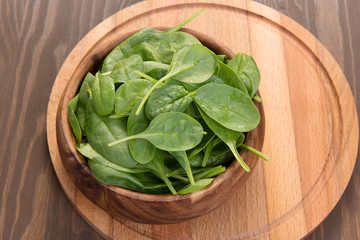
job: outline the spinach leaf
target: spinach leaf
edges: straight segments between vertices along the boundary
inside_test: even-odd
[[[200,87],[206,84],[210,83],[225,84],[225,82],[220,78],[214,75],[212,75],[209,79],[201,83],[182,83],[186,90],[190,91],[194,91]]]
[[[80,143],[82,138],[82,131],[78,120],[75,113],[78,103],[79,95],[78,93],[69,103],[68,105],[69,117],[69,122],[77,142]]]
[[[81,154],[89,159],[90,159],[106,166],[123,172],[134,173],[139,173],[146,172],[149,170],[137,168],[126,168],[116,164],[108,160],[101,155],[93,149],[89,143],[81,143],[83,144],[79,144],[76,148]]]
[[[234,131],[224,127],[211,118],[200,108],[199,107],[199,112],[200,112],[204,120],[207,124],[212,130],[222,141],[226,143],[237,160],[244,169],[245,171],[249,172],[250,170],[249,168],[243,160],[237,150],[236,147],[237,139],[244,133]]]
[[[167,186],[172,193],[173,194],[177,194],[177,193],[172,184],[170,180],[168,179],[167,174],[168,170],[165,166],[164,163],[165,153],[162,151],[158,149],[156,149],[156,152],[153,159],[149,162],[140,166],[150,170],[151,171],[157,176],[164,181]]]
[[[251,98],[255,96],[257,90],[260,83],[260,73],[256,64],[253,58],[243,53],[238,53],[236,56],[227,63],[228,66],[235,70],[235,71],[246,87]]]
[[[219,138],[217,136],[216,138],[212,138],[214,139],[208,144],[204,150],[204,156],[202,164],[202,167],[205,167],[207,165],[207,161],[211,152],[212,152],[213,148],[220,143],[224,142]],[[229,149],[226,147],[225,145],[225,149]]]
[[[138,75],[134,73],[137,70],[141,72],[145,71],[144,70],[144,64],[142,59],[140,55],[136,54],[135,54],[118,62],[110,72],[102,73],[102,75],[105,75],[110,77],[113,79],[114,83],[123,83],[138,78]]]
[[[216,64],[217,62],[215,54],[205,47],[204,46],[195,44],[195,45],[186,46],[181,49],[175,53],[170,67],[169,73],[165,76],[156,82],[152,87],[146,94],[143,99],[136,113],[137,115],[141,109],[144,105],[147,100],[155,89],[166,80],[172,78],[181,82],[198,83],[205,81],[212,76],[215,70]]]
[[[203,136],[203,129],[200,123],[186,114],[177,112],[171,112],[167,113],[164,113],[158,116],[151,121],[149,127],[142,133],[126,137],[119,140],[113,142],[108,145],[111,146],[133,139],[140,138],[149,140],[154,146],[160,149],[167,151],[184,151],[192,148],[198,144],[201,140]]]
[[[216,69],[214,73],[214,75],[220,78],[228,85],[238,89],[247,94],[248,94],[248,92],[243,82],[239,77],[235,71],[230,67],[223,63],[219,61]]]
[[[203,46],[198,44],[186,46],[177,51],[174,55],[171,63],[169,73],[163,78],[169,78],[171,77],[181,82],[192,83],[198,83],[203,82],[210,78],[214,73],[217,62],[216,55],[207,48]]]
[[[220,54],[221,55],[217,55],[217,60],[226,64],[227,60],[228,62],[228,57],[226,55]]]
[[[209,178],[214,177],[222,173],[226,170],[226,168],[220,165],[215,167],[202,168],[202,171],[194,175],[194,177],[195,181],[205,178]]]
[[[89,72],[85,77],[79,91],[79,96],[78,105],[76,111],[76,115],[78,119],[81,129],[84,130],[85,122],[86,111],[86,107],[88,103],[89,99],[89,90],[91,90],[91,88],[93,81],[95,78],[96,77]]]
[[[111,168],[96,161],[90,159],[88,162],[89,167],[94,177],[101,183],[114,185],[139,192],[155,194],[163,194],[169,192],[167,185],[162,182],[159,178],[155,176],[151,173],[146,172],[142,173],[130,173],[121,171]]]
[[[114,144],[115,145],[109,148],[108,144],[117,140],[128,136],[126,126],[126,119],[112,119],[108,117],[102,117],[97,114],[94,110],[93,105],[90,100],[87,106],[87,110],[85,126],[85,133],[88,141],[94,150],[103,156],[110,161],[118,165],[129,168],[135,167],[137,163],[131,155],[129,150],[128,143],[126,142]]]
[[[222,84],[207,84],[196,90],[196,94],[192,96],[196,104],[211,118],[223,126],[234,131],[245,132],[252,130],[257,126],[260,120],[260,115],[255,105],[247,94],[235,88]]]
[[[142,99],[146,93],[151,87],[153,83],[145,79],[136,79],[127,82],[122,85],[116,90],[115,97],[115,107],[114,112],[117,117],[125,117],[129,115],[134,105]]]
[[[123,53],[120,47],[121,46],[116,46],[106,57],[103,61],[101,67],[101,71],[99,72],[103,73],[110,72],[118,62],[122,59],[123,55]]]
[[[183,168],[187,175],[190,183],[192,186],[194,183],[194,179],[191,168],[189,162],[188,158],[185,151],[170,151],[169,153],[173,156],[180,165]]]
[[[161,57],[158,53],[154,48],[153,46],[146,42],[142,42],[140,43],[131,49],[127,51],[124,55],[124,58],[127,58],[136,54],[141,56],[142,60],[145,61],[154,61],[159,62],[161,61]]]
[[[203,127],[204,130],[207,134],[203,137],[202,141],[196,146],[187,152],[188,157],[190,158],[194,156],[204,149],[205,149],[208,144],[212,142],[212,140],[216,137],[214,133],[207,125],[202,119],[200,119],[198,120]]]
[[[194,192],[204,188],[211,184],[214,179],[215,178],[203,178],[205,179],[196,180],[194,184],[190,184],[186,186],[178,191],[178,194],[186,194]]]
[[[96,73],[95,78],[92,85],[92,89],[93,105],[96,112],[99,116],[104,116],[108,115],[113,112],[114,108],[115,96],[115,88],[113,80],[110,77],[102,75],[98,73]]]
[[[133,139],[129,141],[129,146],[130,152],[134,159],[139,163],[145,164],[153,160],[155,154],[156,148],[148,140],[144,139]],[[131,112],[127,121],[127,128],[129,135],[134,135],[140,133],[144,131],[148,128],[150,122],[145,116],[144,110],[141,111],[139,115],[135,115],[136,110],[140,102],[138,102],[134,107]]]
[[[229,151],[221,155],[214,157],[209,157],[207,160],[206,167],[213,167],[215,166],[228,164],[228,163],[233,161],[235,159],[234,158],[233,154]],[[192,168],[202,168],[202,165],[204,157],[204,152],[199,152],[198,154],[190,158],[189,159],[189,163]]]
[[[224,154],[225,153],[230,151],[230,150],[223,141],[217,141],[219,142],[214,142],[212,147],[209,152],[209,157],[216,157]],[[237,140],[236,142],[236,146],[237,148],[240,147],[243,143],[245,139],[245,135],[243,134],[241,134]]]
[[[155,79],[160,79],[166,75],[169,70],[169,66],[170,67],[168,64],[164,64],[159,62],[151,61],[145,61],[144,64],[144,73],[151,77]]]
[[[163,39],[154,45],[154,47],[157,51],[161,57],[161,62],[163,63],[170,64],[174,54],[178,51],[185,46],[196,44],[200,44],[201,46],[201,42],[196,38],[192,35],[184,32],[172,32],[168,34],[163,38]]]
[[[148,119],[152,119],[161,114],[167,112],[184,112],[188,108],[189,104],[193,101],[191,97],[192,93],[189,93],[184,87],[180,85],[170,84],[171,85],[166,85],[160,88],[158,88],[152,93],[147,102],[145,109],[146,116]]]

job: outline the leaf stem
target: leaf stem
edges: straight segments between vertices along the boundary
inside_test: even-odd
[[[135,70],[134,73],[146,79],[147,80],[152,81],[150,82],[156,83],[157,81],[157,80],[148,75],[137,70]]]
[[[267,161],[271,160],[270,159],[269,157],[257,150],[245,144],[241,144],[240,147],[241,148],[249,151],[257,155]]]
[[[176,191],[172,185],[172,184],[169,179],[165,176],[164,175],[163,180],[171,192],[172,194],[176,195],[177,193]]]
[[[122,142],[128,141],[132,139],[138,138],[138,135],[133,135],[126,137],[116,141],[112,142],[108,144],[108,147],[110,147]]]
[[[229,147],[231,151],[237,160],[246,172],[250,172],[250,168],[247,165],[243,160],[240,155],[236,149],[233,145],[229,145]]]
[[[140,112],[142,108],[143,107],[150,96],[151,94],[156,88],[158,86],[163,82],[168,79],[172,77],[172,75],[167,75],[165,76],[159,80],[151,87],[142,100],[135,114],[135,115],[139,115]]]
[[[185,177],[175,174],[176,175],[172,175],[171,177],[182,181],[188,183],[189,183],[189,180]]]
[[[255,101],[260,102],[261,102],[261,98],[256,94],[255,95],[253,98]]]
[[[201,13],[205,10],[202,8],[200,9],[187,19],[173,28],[170,29],[169,32],[170,33],[178,31],[180,29],[195,18]]]

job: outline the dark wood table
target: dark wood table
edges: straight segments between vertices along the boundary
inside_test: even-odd
[[[0,239],[104,239],[87,224],[72,206],[63,192],[51,164],[46,137],[46,115],[49,96],[56,75],[65,59],[72,49],[85,34],[104,19],[117,11],[140,1],[138,0],[88,0],[84,1],[46,0],[23,1],[17,0],[0,0],[0,136]],[[344,72],[352,91],[359,110],[360,84],[360,22],[358,14],[360,10],[360,0],[310,0],[306,1],[294,0],[256,0],[285,14],[297,21],[317,37],[333,55]],[[360,239],[360,163],[358,159],[352,178],[344,194],[334,209],[324,221],[307,239]]]

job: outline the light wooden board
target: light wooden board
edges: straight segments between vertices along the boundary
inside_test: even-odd
[[[287,17],[269,8],[253,2],[220,0],[216,1],[183,1],[154,0],[143,2],[123,10],[107,19],[91,31],[74,49],[68,57],[72,62],[80,61],[76,55],[110,31],[128,32],[146,26],[174,26],[200,8],[205,8],[204,12],[185,27],[205,33],[223,43],[235,52],[241,51],[253,56],[258,64],[262,78],[260,88],[264,105],[266,132],[262,151],[271,157],[271,162],[261,162],[252,173],[245,187],[222,206],[205,216],[179,224],[165,225],[148,225],[114,219],[84,197],[67,176],[60,159],[56,144],[55,116],[48,111],[47,125],[51,159],[60,182],[65,192],[77,210],[92,226],[106,237],[116,239],[127,239],[145,237],[164,239],[214,239],[229,238],[252,239],[297,239],[305,236],[315,228],[331,211],[341,196],[350,178],[356,159],[358,143],[358,121],[354,102],[350,89],[344,76],[336,62],[322,45],[309,32]],[[52,91],[49,103],[49,109],[57,109],[57,102],[60,97],[59,93],[66,87],[67,79],[57,78]],[[66,60],[59,73],[72,70]]]

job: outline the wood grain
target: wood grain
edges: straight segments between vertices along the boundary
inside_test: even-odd
[[[45,125],[47,103],[54,80],[63,62],[72,49],[88,31],[107,17],[121,9],[139,1],[132,0],[116,1],[109,0],[85,1],[35,0],[37,1],[0,0],[0,111],[0,128],[1,132],[0,147],[0,199],[0,239],[103,239],[82,218],[72,206],[63,192],[54,173],[47,147]],[[359,101],[359,87],[360,71],[358,67],[360,63],[360,40],[358,14],[360,10],[360,2],[356,0],[336,0],[332,1],[318,0],[299,1],[287,0],[256,0],[284,13],[297,21],[315,35],[333,55],[344,72],[356,101]],[[335,208],[318,229],[308,236],[308,239],[360,239],[360,166],[357,160],[354,173],[344,194]],[[127,235],[128,239],[146,239],[134,232]],[[198,226],[194,224],[178,230],[183,234]],[[114,233],[120,233],[126,230],[121,224],[114,227]],[[249,185],[250,192],[254,189]]]

